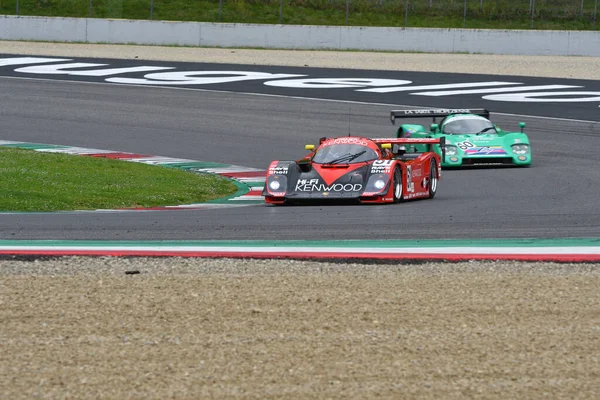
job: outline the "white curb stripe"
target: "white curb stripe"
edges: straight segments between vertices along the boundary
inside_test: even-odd
[[[229,201],[247,201],[251,200],[252,201],[256,201],[260,200],[260,201],[264,200],[264,197],[260,195],[244,195],[242,196],[241,196],[229,199]]]
[[[48,251],[99,251],[151,251],[174,252],[209,252],[280,253],[357,253],[380,254],[446,254],[493,255],[497,254],[534,255],[568,255],[572,254],[587,255],[600,255],[600,246],[547,247],[529,247],[525,248],[505,247],[442,247],[420,248],[385,248],[313,247],[259,246],[255,247],[229,246],[62,246],[0,246],[0,250],[25,250]]]
[[[76,155],[99,154],[107,154],[116,153],[115,151],[96,149],[83,148],[71,147],[65,148],[56,148],[38,149],[34,150],[39,152],[56,153],[62,153]]]
[[[219,174],[236,173],[255,172],[261,170],[255,169],[250,169],[247,167],[241,167],[231,166],[233,167],[215,168],[194,168],[195,171],[199,171],[203,172]]]
[[[133,158],[129,159],[129,161],[147,164],[166,164],[185,163],[190,163],[198,161],[187,159],[181,159],[168,157],[156,156],[157,157],[139,158]]]
[[[243,182],[248,183],[263,183],[266,181],[266,177],[258,178],[260,177],[248,177],[250,178],[237,177],[236,179]]]

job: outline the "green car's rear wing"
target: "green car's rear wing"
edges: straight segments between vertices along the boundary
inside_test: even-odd
[[[454,114],[469,114],[478,115],[489,119],[490,112],[486,109],[479,108],[475,109],[425,109],[403,110],[392,110],[390,116],[391,123],[395,124],[396,118],[433,118],[435,122],[435,117],[445,117]]]

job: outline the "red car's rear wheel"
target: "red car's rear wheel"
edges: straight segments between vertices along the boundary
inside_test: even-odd
[[[434,158],[431,161],[430,169],[428,186],[429,196],[430,199],[434,198],[435,195],[437,191],[438,178],[437,173],[437,163]]]

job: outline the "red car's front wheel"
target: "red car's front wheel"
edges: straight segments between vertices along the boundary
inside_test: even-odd
[[[393,193],[393,203],[397,203],[402,201],[402,194],[403,190],[402,175],[400,170],[397,166],[394,170],[393,179],[393,189],[392,187]]]

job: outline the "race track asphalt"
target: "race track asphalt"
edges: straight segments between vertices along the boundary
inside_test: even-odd
[[[516,128],[519,121],[525,121],[534,152],[534,165],[528,168],[475,169],[452,171],[444,170],[436,198],[395,205],[359,206],[315,206],[275,207],[260,205],[221,209],[133,212],[0,214],[0,239],[112,240],[313,239],[553,238],[600,236],[600,174],[598,150],[600,128],[599,123],[497,114],[492,111],[492,119],[504,129]],[[394,130],[388,119],[390,106],[206,91],[1,78],[2,92],[10,95],[0,97],[0,139],[115,150],[225,163],[265,169],[272,159],[296,159],[304,154],[304,144],[317,142],[320,136],[359,135],[375,137],[393,136]],[[527,102],[515,106],[523,116],[528,114]]]

